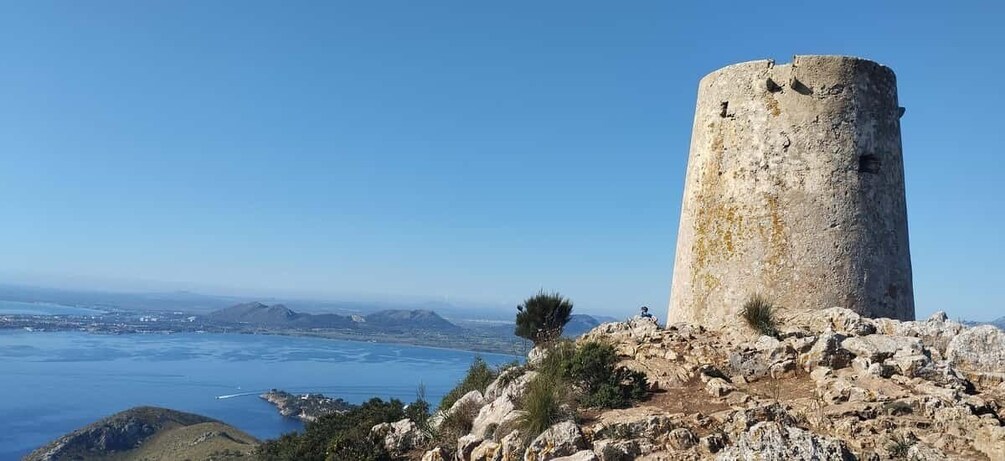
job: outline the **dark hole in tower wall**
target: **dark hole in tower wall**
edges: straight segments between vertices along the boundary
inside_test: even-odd
[[[858,170],[861,173],[878,173],[880,168],[880,159],[875,155],[871,154],[867,154],[859,157],[859,161]]]

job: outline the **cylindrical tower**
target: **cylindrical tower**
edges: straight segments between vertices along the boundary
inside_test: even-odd
[[[915,319],[899,118],[904,110],[898,105],[895,75],[890,68],[864,59],[839,56],[796,56],[791,64],[777,65],[766,59],[727,66],[704,77],[700,82],[679,228],[668,318],[669,322],[688,321],[714,327],[736,322],[743,303],[757,293],[788,310],[822,309],[840,305],[866,316]]]

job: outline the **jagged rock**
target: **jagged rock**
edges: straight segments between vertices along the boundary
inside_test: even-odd
[[[726,395],[735,390],[735,387],[724,379],[720,378],[710,378],[705,386],[706,392],[715,397],[721,397]]]
[[[554,461],[599,461],[597,455],[593,451],[587,450],[583,450],[568,456],[559,457],[551,459]]]
[[[819,436],[801,429],[772,422],[761,422],[756,424],[747,432],[740,435],[734,444],[728,446],[718,453],[716,459],[724,461],[741,459],[769,461],[822,460],[855,460],[842,441]]]
[[[543,345],[539,345],[534,347],[528,352],[527,359],[527,364],[532,367],[540,364],[544,359],[547,354],[548,348]]]
[[[886,360],[883,364],[891,368],[895,368],[899,374],[909,377],[914,377],[922,372],[925,368],[929,367],[932,363],[931,359],[926,355],[919,353],[904,353],[904,351],[899,351],[891,358]]]
[[[661,413],[657,413],[655,409],[643,408],[611,410],[600,415],[599,420],[591,429],[596,438],[609,438],[616,439],[639,438],[656,439],[662,436],[674,428],[674,423],[671,417]]]
[[[852,358],[852,354],[841,346],[842,342],[846,337],[830,331],[826,331],[819,336],[819,338],[809,351],[800,357],[800,361],[806,370],[810,370],[819,366],[827,367],[833,369],[840,369],[846,367],[850,364]]]
[[[947,346],[946,355],[949,362],[953,365],[959,367],[966,372],[974,372],[980,374],[989,373],[993,375],[1005,375],[1005,331],[991,325],[982,325],[964,331],[954,337]]]
[[[909,448],[907,454],[907,459],[914,461],[942,461],[950,458],[942,451],[936,448],[916,443]]]
[[[445,415],[451,415],[463,409],[480,408],[486,403],[481,392],[476,390],[473,390],[459,398],[445,413]]]
[[[857,313],[845,308],[834,307],[815,311],[798,312],[783,321],[785,325],[802,327],[812,331],[821,332],[829,330],[848,336],[862,336],[877,332],[877,327],[872,319],[864,318]]]
[[[429,440],[429,435],[420,429],[416,423],[407,418],[393,423],[383,423],[375,426],[370,430],[377,436],[383,438],[385,448],[390,452],[396,454],[402,454],[420,445]]]
[[[456,459],[462,461],[470,460],[472,452],[481,444],[482,439],[472,434],[467,434],[458,439],[456,454]]]
[[[726,446],[728,441],[724,433],[719,432],[713,433],[701,438],[699,442],[704,451],[710,454],[716,453]]]
[[[1005,427],[986,425],[979,429],[975,437],[974,444],[974,448],[983,453],[993,460],[1005,460]]]
[[[440,447],[437,447],[432,449],[425,452],[422,456],[421,461],[449,461],[449,453],[444,449]]]
[[[637,316],[630,319],[626,322],[615,322],[605,323],[600,325],[585,336],[589,337],[598,335],[613,336],[622,336],[641,340],[654,335],[659,332],[659,324],[654,320],[650,318],[642,318]]]
[[[920,339],[911,337],[873,334],[864,336],[849,337],[841,341],[841,347],[849,351],[857,357],[867,359],[873,362],[881,362],[892,357],[899,352],[905,355],[923,354],[924,350]]]
[[[494,461],[501,447],[499,444],[490,440],[483,441],[473,449],[469,457],[470,461]]]
[[[502,395],[490,403],[482,407],[473,422],[471,433],[482,438],[490,438],[493,434],[490,433],[501,427],[506,427],[506,425],[512,425],[524,412],[517,410],[514,402],[506,395]]]
[[[697,436],[690,430],[686,428],[679,428],[671,431],[667,434],[668,442],[671,448],[678,450],[686,450],[698,444],[699,440]]]
[[[906,322],[889,319],[874,319],[873,321],[877,326],[877,332],[881,334],[919,337],[936,358],[942,359],[945,355],[946,348],[951,339],[961,332],[965,330],[965,326],[957,322],[949,320],[947,315],[942,311],[934,313],[929,319],[924,321]]]
[[[519,430],[514,430],[500,440],[500,447],[498,459],[501,461],[515,461],[522,458],[526,449],[526,441]]]
[[[636,440],[620,440],[602,439],[594,442],[593,447],[593,451],[598,457],[600,461],[634,461],[641,453],[639,446]]]
[[[537,375],[537,371],[525,371],[519,367],[514,367],[506,370],[486,388],[484,395],[485,401],[490,402],[495,400],[501,396],[506,395],[512,400],[517,400],[525,393],[528,383],[534,379]]]
[[[543,461],[552,459],[556,457],[572,455],[586,447],[586,442],[579,427],[573,421],[564,421],[550,427],[532,441],[525,452],[524,461]]]

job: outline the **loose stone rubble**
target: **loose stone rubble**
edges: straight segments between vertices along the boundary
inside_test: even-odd
[[[614,346],[624,366],[645,372],[653,388],[650,397],[633,408],[581,411],[577,421],[562,421],[532,439],[520,434],[521,398],[534,373],[528,366],[507,371],[481,394],[464,397],[480,405],[470,433],[460,438],[455,446],[441,446],[415,456],[424,460],[491,461],[598,460],[823,460],[952,459],[1005,460],[1005,333],[993,327],[968,328],[939,313],[926,320],[911,322],[865,318],[847,309],[835,308],[780,316],[779,337],[760,336],[743,325],[710,332],[699,325],[675,324],[662,329],[646,318],[600,325],[577,341],[604,341]]]

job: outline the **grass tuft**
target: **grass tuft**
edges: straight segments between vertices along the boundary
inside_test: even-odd
[[[748,325],[763,335],[774,336],[778,335],[777,321],[775,317],[776,307],[765,298],[760,295],[754,295],[746,301],[740,313],[742,317]]]
[[[562,387],[559,379],[552,375],[541,373],[531,381],[523,398],[522,408],[525,412],[520,421],[522,431],[529,441],[559,421],[563,415],[559,393]]]

